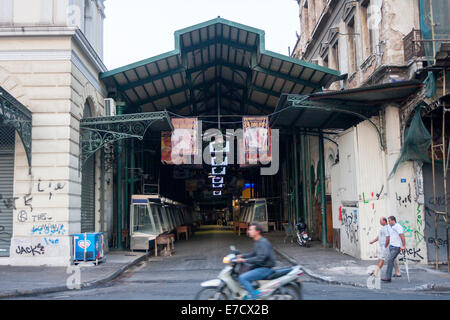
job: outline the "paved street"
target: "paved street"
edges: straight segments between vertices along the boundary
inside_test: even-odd
[[[202,281],[214,278],[219,272],[223,266],[221,261],[223,256],[227,254],[229,245],[234,245],[240,250],[245,252],[250,250],[252,246],[251,240],[243,236],[239,237],[234,235],[229,231],[223,231],[212,229],[198,231],[190,241],[178,241],[175,247],[176,253],[171,257],[152,257],[125,272],[122,276],[104,286],[76,291],[70,291],[27,297],[21,297],[16,299],[85,299],[89,300],[104,299],[153,299],[170,300],[177,299],[181,300],[194,298]],[[325,284],[304,275],[304,299],[446,299],[450,299],[450,293],[432,293],[394,292]],[[280,256],[280,265],[289,265]]]

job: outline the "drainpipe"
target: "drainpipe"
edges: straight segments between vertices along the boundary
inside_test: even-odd
[[[302,132],[300,137],[301,141],[301,158],[302,182],[302,186],[303,206],[303,222],[308,224],[309,226],[309,220],[307,223],[307,203],[306,182],[306,175],[307,177],[306,170],[305,147],[305,136],[303,132]]]
[[[298,182],[298,169],[297,148],[297,134],[294,129],[293,136],[293,159],[294,171],[293,169],[294,177],[294,199],[295,219],[295,223],[299,222],[298,221],[299,211],[299,201],[298,197],[299,193]]]
[[[325,248],[328,244],[327,237],[327,216],[326,209],[325,186],[325,181],[324,150],[324,141],[323,134],[322,130],[319,130],[319,152],[320,174],[319,179],[320,183],[321,203],[322,228],[322,243]]]

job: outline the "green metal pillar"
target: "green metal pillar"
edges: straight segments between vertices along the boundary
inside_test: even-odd
[[[306,176],[307,180],[307,188],[308,204],[309,226],[312,233],[314,232],[313,210],[312,186],[311,176],[311,158],[310,141],[309,137],[306,132],[305,138],[306,142],[306,148],[307,146],[306,153],[306,160],[307,172]]]
[[[124,170],[125,168],[124,177],[124,182],[125,180],[124,189],[124,229],[128,229],[129,213],[129,171],[130,165],[129,167],[130,147],[129,149],[130,141],[125,139],[124,144],[125,148],[124,153],[125,163]]]
[[[306,162],[305,149],[305,136],[303,132],[301,134],[301,158],[302,182],[302,186],[303,206],[303,222],[308,224],[309,226],[309,220],[307,223],[307,207],[308,209],[307,201],[306,180],[307,182],[306,176],[307,178]]]
[[[286,153],[287,157],[286,162],[286,174],[287,190],[286,194],[287,202],[286,200],[287,206],[287,219],[289,223],[291,222],[290,217],[290,205],[291,201],[290,190],[290,160],[289,145],[288,140],[287,138],[286,145]]]
[[[135,168],[137,168],[136,164],[135,163],[135,141],[134,139],[129,143],[131,143],[130,154],[130,167],[133,168],[131,171],[132,178],[130,186],[130,202],[131,200],[131,196],[134,194],[135,190]]]
[[[122,224],[123,216],[123,182],[122,173],[123,167],[122,163],[123,157],[122,158],[123,150],[123,141],[119,140],[117,143],[117,154],[116,152],[117,161],[116,165],[117,165],[117,249],[123,249],[122,238],[122,234],[123,222]],[[117,115],[122,115],[125,107],[125,103],[121,102],[116,102],[117,111]]]
[[[295,219],[295,223],[298,223],[299,215],[299,198],[298,177],[298,170],[297,139],[297,133],[294,129],[293,136],[293,163],[294,171],[293,169],[294,179],[294,199]]]
[[[321,203],[322,228],[322,242],[323,246],[328,247],[327,234],[327,216],[326,209],[325,186],[325,177],[324,154],[324,141],[323,134],[322,130],[319,130],[319,162],[320,168],[319,181],[320,185]]]
[[[103,146],[101,149],[101,153],[100,166],[101,164],[100,171],[100,180],[101,178],[100,185],[100,232],[104,233],[104,220],[105,214],[104,205],[105,185],[105,177],[104,179],[105,171],[105,152]]]

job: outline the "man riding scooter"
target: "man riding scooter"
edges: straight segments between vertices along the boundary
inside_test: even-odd
[[[253,288],[252,281],[261,280],[265,279],[274,272],[272,269],[276,264],[275,255],[271,243],[261,235],[263,230],[261,226],[257,223],[254,222],[249,225],[248,234],[254,241],[254,249],[251,253],[238,255],[237,263],[242,263],[250,270],[241,274],[238,278],[241,284],[249,293],[251,299],[256,300],[261,293]]]

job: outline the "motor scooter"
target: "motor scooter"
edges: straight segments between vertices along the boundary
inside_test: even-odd
[[[216,279],[211,280],[201,283],[202,288],[195,297],[196,300],[243,300],[248,293],[240,284],[238,279],[239,273],[239,268],[242,264],[237,262],[237,257],[240,253],[234,246],[230,246],[231,253],[223,258],[223,263],[226,264],[225,268],[221,271]],[[301,266],[297,266],[274,269],[272,274],[263,280],[255,281],[253,284],[255,289],[261,292],[257,300],[298,300],[302,299],[302,286],[300,277],[303,273]]]

